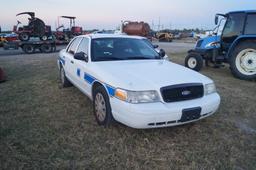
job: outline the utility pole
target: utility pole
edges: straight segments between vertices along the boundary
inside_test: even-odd
[[[152,30],[155,30],[154,26],[155,28],[154,24],[154,20],[152,20]]]
[[[160,20],[160,16],[159,18],[158,28],[158,32],[160,29],[161,24],[160,26],[161,23]]]

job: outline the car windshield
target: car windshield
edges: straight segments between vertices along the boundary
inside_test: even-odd
[[[154,50],[154,48],[146,42],[141,39],[129,38],[98,38],[92,40],[91,53],[91,60],[94,61],[102,61],[123,60],[136,60],[155,59],[160,59],[160,57],[158,53]]]

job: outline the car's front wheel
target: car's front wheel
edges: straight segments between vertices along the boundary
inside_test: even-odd
[[[93,109],[95,117],[96,120],[99,125],[109,126],[112,123],[113,119],[112,115],[111,108],[108,95],[104,87],[103,86],[99,86],[94,90],[93,99]]]
[[[60,75],[61,85],[63,88],[68,87],[70,87],[72,85],[68,79],[67,78],[63,67],[61,65],[60,71]]]

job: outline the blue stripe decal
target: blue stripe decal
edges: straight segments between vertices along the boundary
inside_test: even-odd
[[[97,80],[97,79],[90,75],[86,73],[84,73],[84,80],[91,85],[92,85],[93,82]],[[105,83],[104,82],[104,86],[106,87],[108,93],[111,97],[115,96],[115,88]]]
[[[81,72],[79,68],[77,70],[77,76],[80,77],[80,72]]]
[[[63,58],[59,57],[59,61],[64,65],[65,65],[65,60]]]
[[[106,85],[107,90],[110,96],[114,96],[115,94],[115,88],[112,87],[108,85]]]
[[[92,84],[96,79],[88,74],[84,73],[84,80],[88,82],[90,84]]]

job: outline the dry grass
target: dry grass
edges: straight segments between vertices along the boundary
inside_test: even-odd
[[[116,124],[108,128],[99,127],[94,120],[91,103],[81,92],[75,88],[60,89],[58,85],[58,73],[56,65],[56,54],[49,54],[45,55],[38,54],[34,55],[25,55],[1,57],[0,64],[8,74],[9,81],[0,85],[0,169],[103,169],[256,169],[256,97],[255,82],[247,82],[233,78],[228,68],[218,69],[208,68],[203,70],[202,73],[214,79],[222,98],[221,106],[218,112],[213,116],[193,124],[161,129],[137,130],[129,128],[120,124]],[[182,63],[184,54],[173,54],[172,58],[175,62]]]

